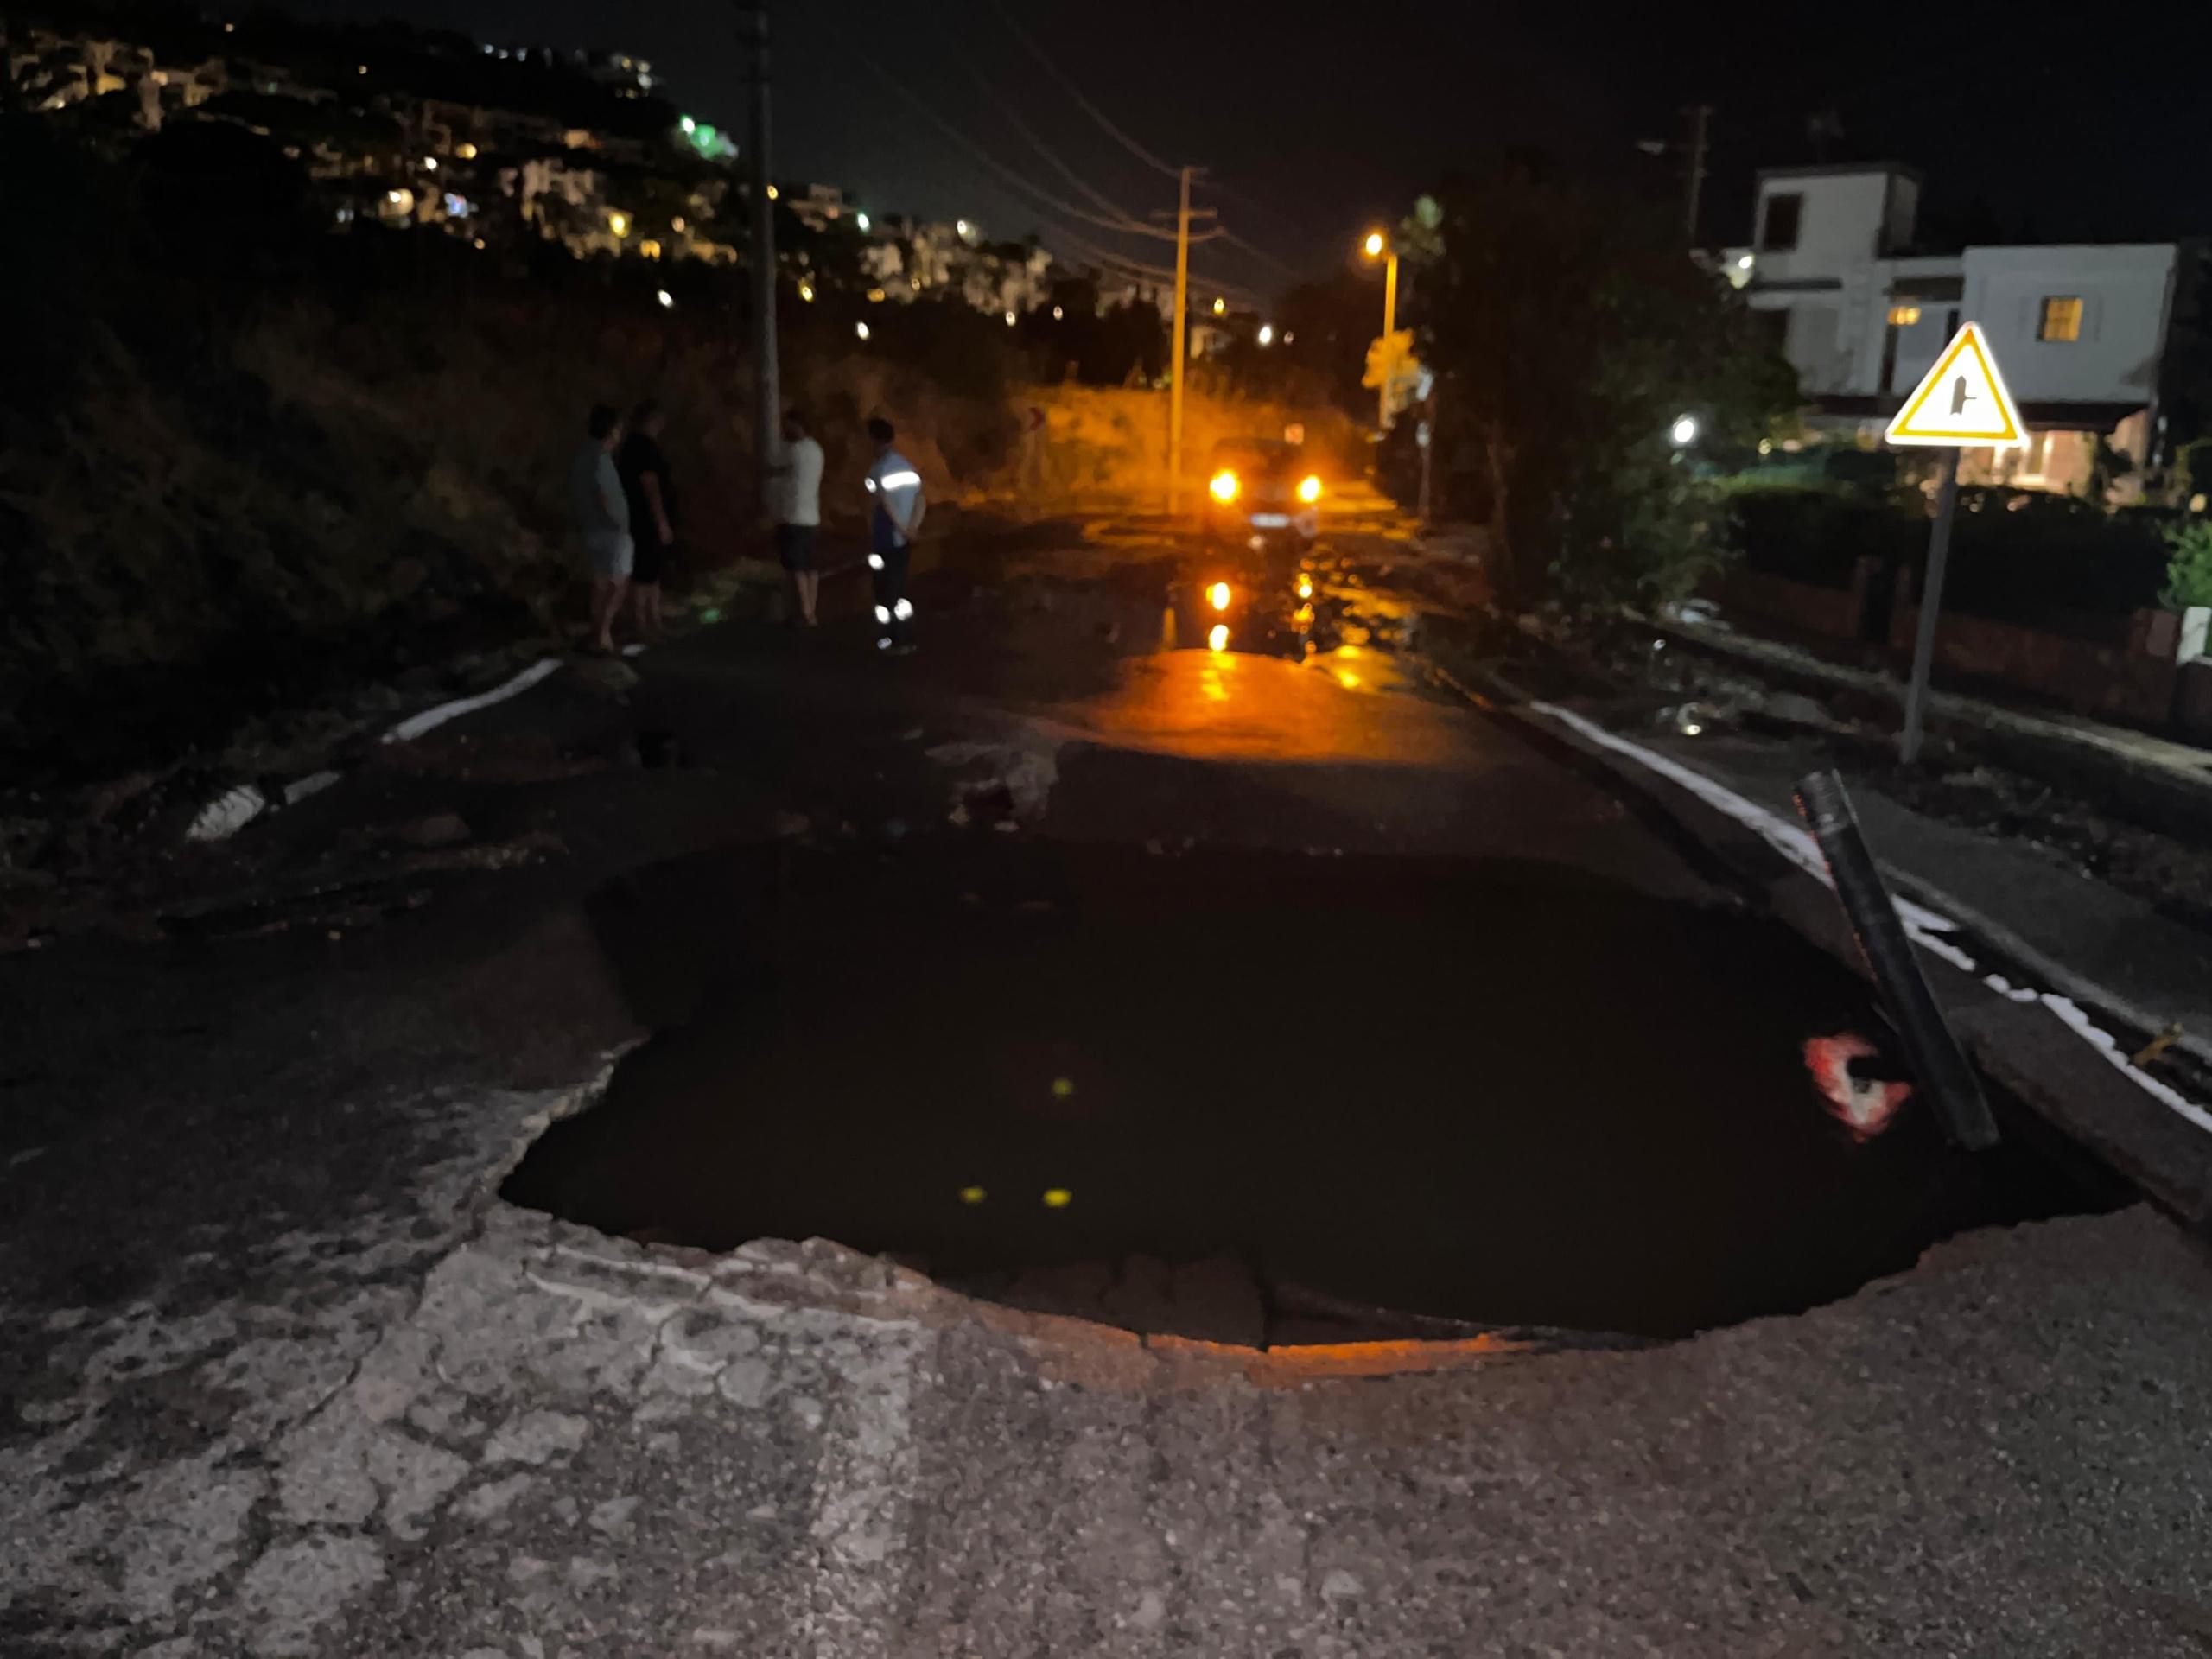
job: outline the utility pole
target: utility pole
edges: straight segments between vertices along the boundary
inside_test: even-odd
[[[1185,366],[1187,331],[1186,317],[1191,210],[1191,188],[1194,169],[1185,165],[1180,173],[1171,364],[1171,406],[1168,466],[1168,513],[1172,523],[1179,511],[1182,456]]]
[[[1693,127],[1687,182],[1686,244],[1694,250],[1698,245],[1700,213],[1702,188],[1707,171],[1708,120],[1713,111],[1712,106],[1700,105],[1691,107],[1687,112],[1692,117]]]
[[[777,329],[777,266],[770,164],[769,29],[766,0],[755,0],[741,9],[748,60],[750,138],[753,160],[753,346],[756,363],[756,449],[763,503],[768,499],[770,476],[779,454],[780,420]]]

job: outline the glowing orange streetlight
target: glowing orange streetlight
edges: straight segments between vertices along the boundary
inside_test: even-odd
[[[1399,255],[1383,231],[1378,229],[1369,232],[1363,245],[1363,251],[1368,258],[1386,258],[1386,286],[1383,335],[1385,347],[1395,329],[1395,297],[1398,280]],[[1386,373],[1379,394],[1378,428],[1387,429],[1389,423],[1389,378]]]

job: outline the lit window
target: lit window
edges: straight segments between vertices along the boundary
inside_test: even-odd
[[[2042,302],[2037,337],[2040,340],[2056,342],[2075,342],[2080,339],[2084,301],[2079,296],[2045,296]]]
[[[1916,305],[1898,305],[1889,308],[1887,321],[1892,327],[1904,327],[1916,325],[1921,320],[1921,308]]]

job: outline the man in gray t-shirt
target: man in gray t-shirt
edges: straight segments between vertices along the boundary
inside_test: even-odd
[[[571,461],[569,476],[571,509],[593,575],[592,625],[594,647],[604,653],[613,652],[612,625],[621,607],[634,559],[628,506],[613,454],[621,438],[621,419],[614,407],[594,404],[587,421],[587,438]]]

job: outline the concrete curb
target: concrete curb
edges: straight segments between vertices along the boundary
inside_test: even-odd
[[[2208,752],[2203,776],[2193,775],[2034,715],[1951,692],[1937,691],[1930,697],[1929,729],[2029,774],[2097,793],[2151,828],[2194,835],[2212,834],[2212,752]],[[1637,621],[1674,644],[1797,690],[1876,698],[1902,709],[1904,688],[1885,674],[1829,663],[1802,652],[1782,659],[1780,643],[1655,617],[1638,616]],[[2188,751],[2193,747],[2143,733],[2142,738]],[[1746,640],[1773,648],[1770,652],[1753,648]]]
[[[1957,971],[1953,984],[1989,994],[1991,1011],[2000,1005],[2014,1017],[1998,1019],[1977,1007],[1961,1012],[1955,995],[1942,998],[1979,1065],[2079,1144],[2092,1149],[2171,1212],[2198,1230],[2212,1230],[2212,1109],[2129,1063],[2125,1056],[2157,1034],[2163,1025],[2116,995],[2063,967],[1962,904],[1933,883],[1885,866],[1910,895],[1898,902],[1914,942]],[[1800,855],[1789,825],[1718,777],[1678,761],[1629,773],[1618,750],[1590,741],[1569,724],[1547,717],[1540,701],[1492,671],[1480,671],[1490,696],[1432,664],[1439,680],[1486,711],[1572,747],[1643,790],[1655,779],[1674,784],[1708,810],[1720,811],[1801,872],[1820,879]],[[2064,1090],[2019,1062],[2024,1039],[2046,1048],[2061,1029],[2069,1039],[2056,1047]],[[1667,775],[1670,768],[1696,773],[1713,791],[1734,798],[1738,808],[1718,804]],[[2054,989],[2015,983],[1999,966],[2033,974]],[[2202,1060],[2206,1046],[2196,1040],[2184,1046],[2192,1059]],[[2123,1092],[2107,1089],[2115,1072],[2133,1086]],[[2039,1008],[2051,1016],[2026,1025],[2018,1018]],[[2096,1106],[2084,1110],[2079,1100],[2092,1096]],[[1797,920],[1778,907],[1783,920],[1797,926]],[[1641,747],[1618,738],[1620,750]]]

